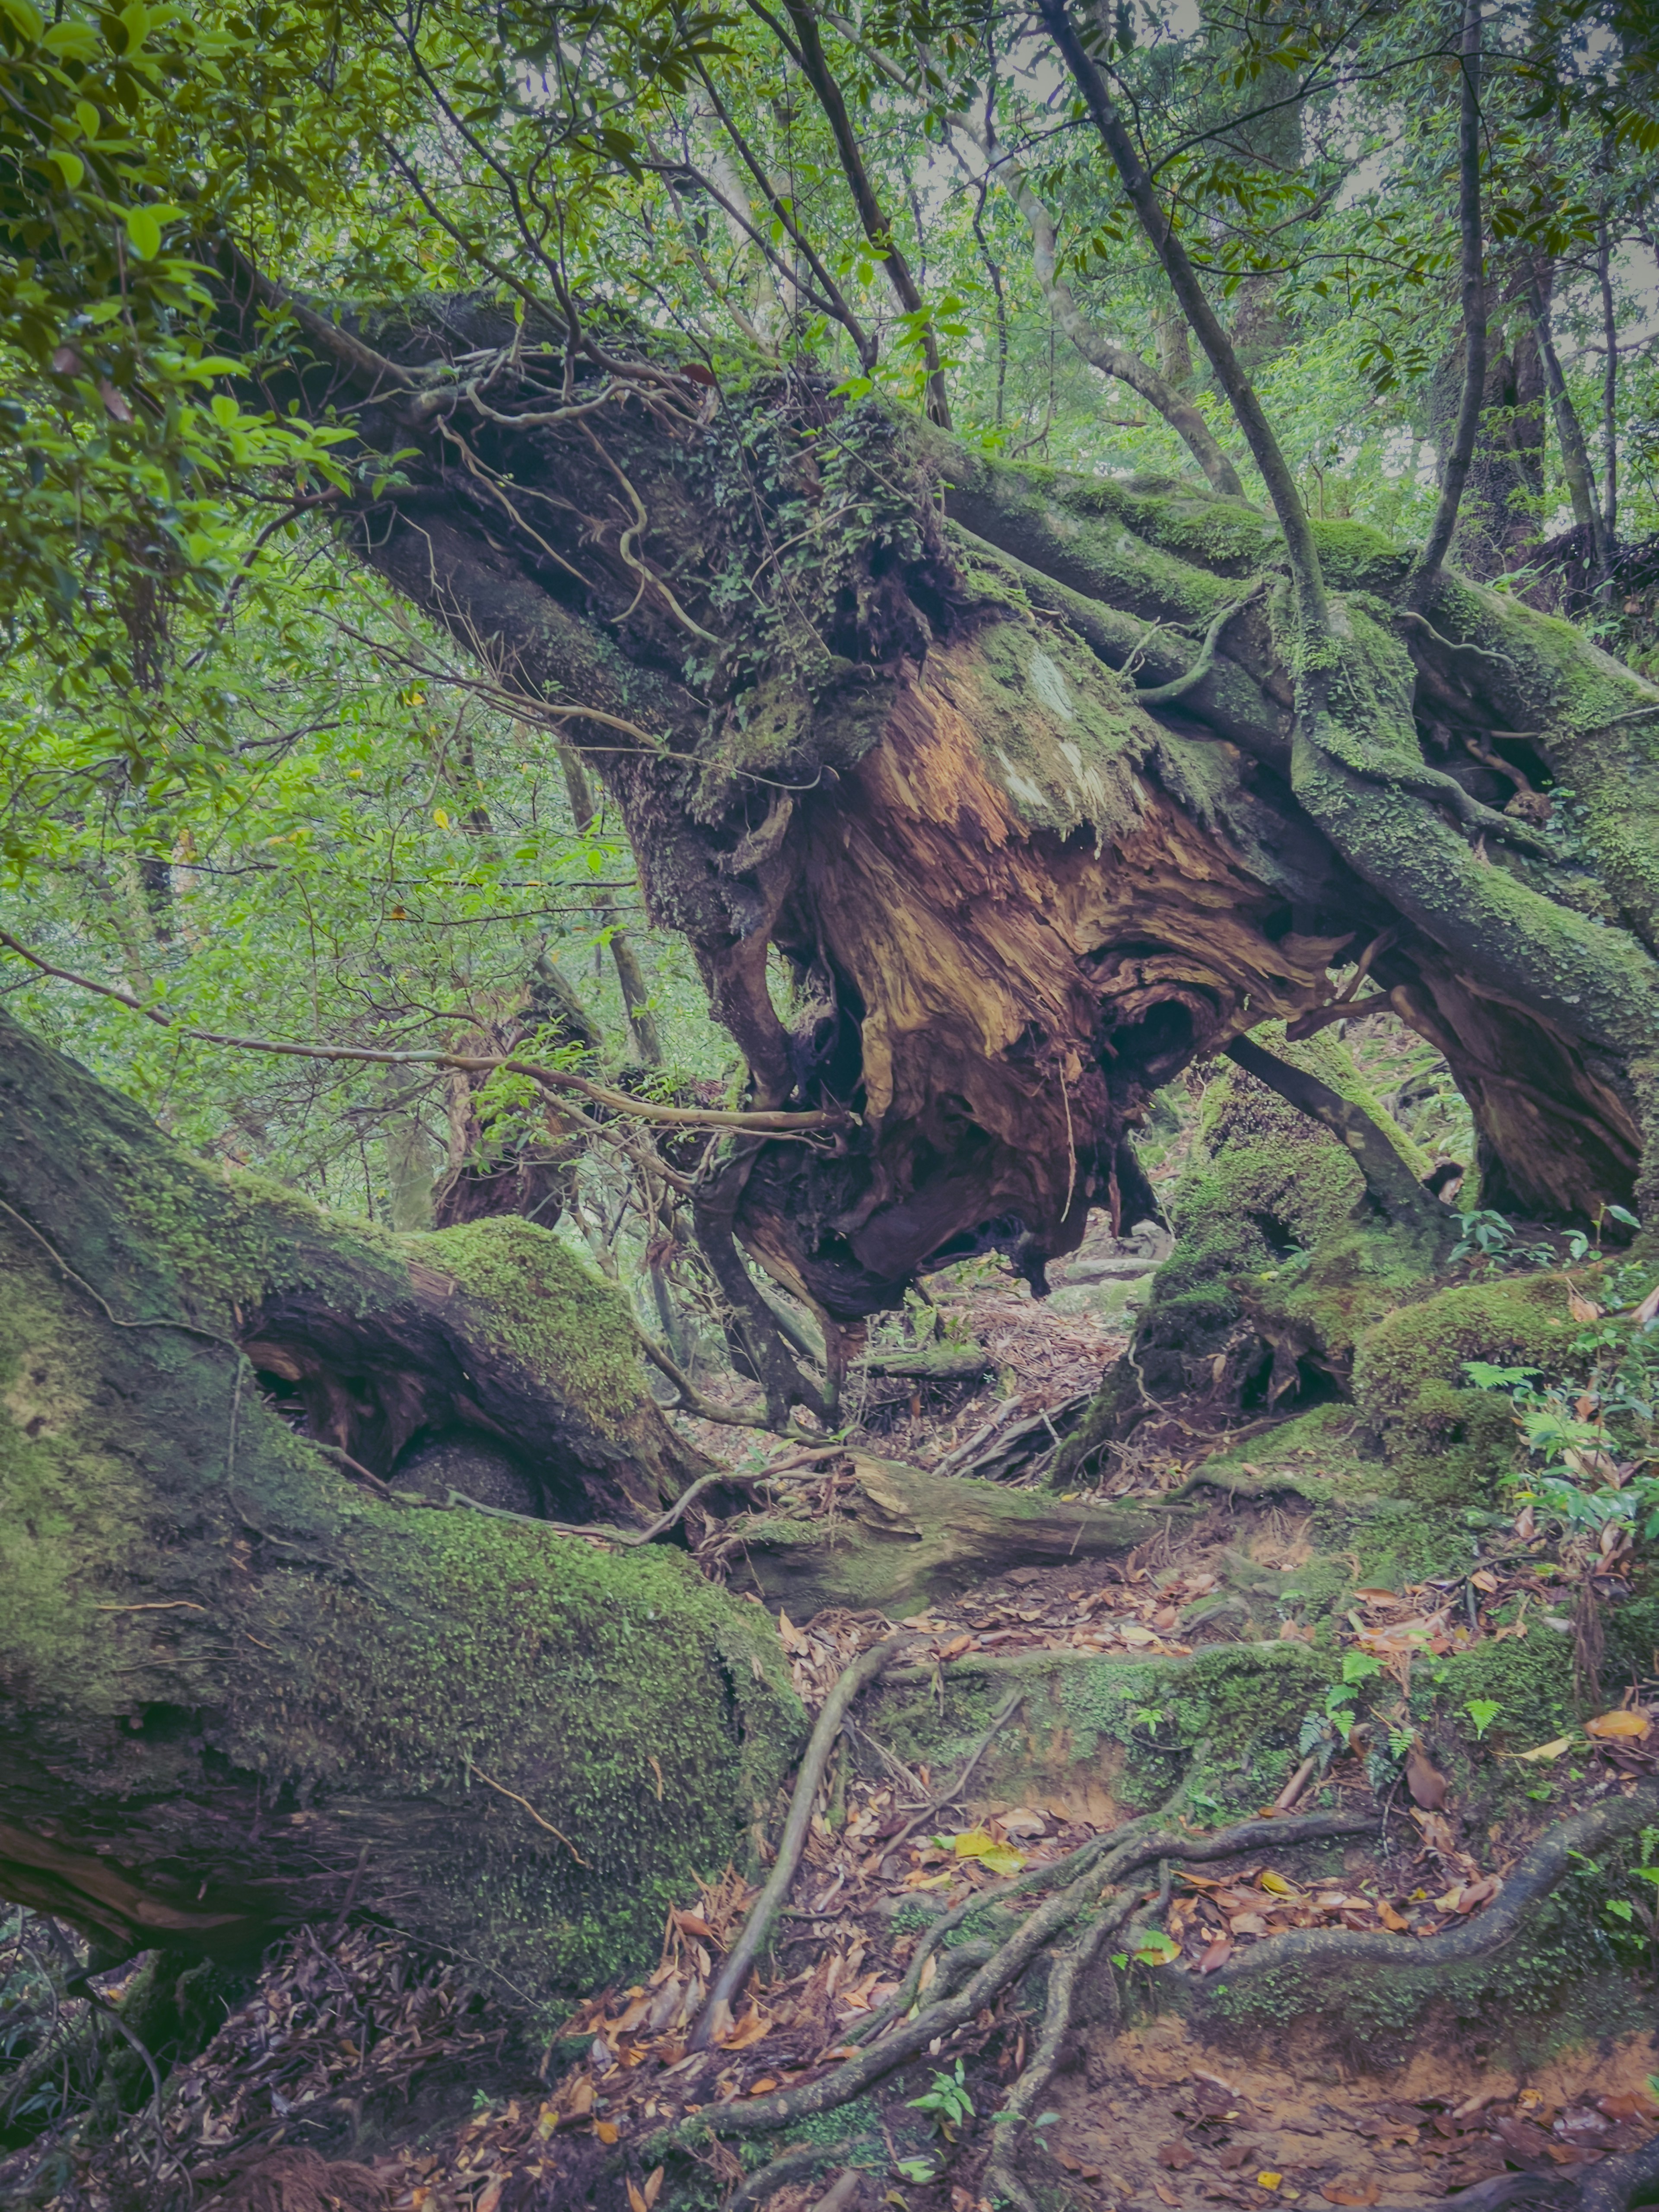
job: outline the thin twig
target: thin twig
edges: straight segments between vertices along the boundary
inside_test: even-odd
[[[567,1836],[537,1811],[528,1800],[489,1777],[468,1757],[467,1771],[502,1796],[519,1804],[540,1826],[563,1844],[579,1865],[586,1868],[590,1866]]]
[[[641,1100],[574,1073],[507,1056],[307,1044],[216,1031],[179,1023],[160,1007],[146,1006],[131,994],[51,963],[2,929],[0,941],[43,973],[121,1004],[159,1026],[195,1041],[289,1057],[385,1066],[428,1066],[470,1073],[507,1072],[523,1075],[540,1086],[577,1092],[620,1115],[679,1127],[738,1130],[769,1135],[790,1136],[845,1127],[850,1118],[845,1112],[736,1112],[666,1106]],[[158,1323],[118,1323],[122,1326],[189,1326]]]

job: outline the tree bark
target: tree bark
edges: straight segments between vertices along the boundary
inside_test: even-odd
[[[210,1170],[177,1151],[132,1106],[0,1017],[0,1893],[76,1923],[118,1954],[158,1945],[219,1955],[255,1954],[276,1929],[356,1905],[469,1956],[522,1992],[580,1987],[646,1960],[691,1874],[733,1854],[796,1739],[798,1716],[768,1622],[709,1588],[681,1551],[610,1548],[549,1524],[638,1520],[702,1471],[648,1399],[622,1304],[544,1231],[505,1219],[409,1239],[330,1218],[279,1188]],[[489,1512],[425,1500],[483,1486]]]

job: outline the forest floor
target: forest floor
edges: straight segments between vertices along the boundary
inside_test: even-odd
[[[656,1968],[637,1984],[597,1990],[538,2046],[457,1960],[423,1957],[384,1927],[301,1931],[270,1955],[258,1984],[170,2084],[161,2130],[142,2112],[103,2150],[75,2154],[52,2206],[128,2212],[156,2201],[162,2175],[188,2175],[199,2212],[635,2212],[749,2204],[745,2164],[725,2144],[665,2154],[666,2131],[698,2111],[797,2090],[832,2075],[901,1990],[930,1922],[1059,1863],[1132,1817],[1109,1761],[1014,1778],[976,1757],[948,1773],[854,1723],[819,1792],[782,1935],[708,2051],[688,2049],[688,2030],[757,1892],[717,1868],[669,1918]],[[1440,1775],[1376,1794],[1356,1741],[1256,1810],[1269,1820],[1320,1805],[1369,1814],[1368,1832],[1319,1858],[1261,1844],[1182,1873],[1161,1899],[1153,1869],[1142,1880],[1155,1917],[1130,1923],[1115,1966],[1100,1966],[1077,2041],[1028,2137],[1026,2178],[1048,2212],[1158,2212],[1159,2207],[1432,2204],[1513,2175],[1559,2185],[1659,2133],[1654,2039],[1636,2032],[1516,2071],[1448,2021],[1410,2041],[1365,2044],[1334,2021],[1218,2045],[1153,1995],[1155,1972],[1215,1984],[1250,1947],[1297,1929],[1391,1933],[1410,1944],[1465,1926],[1488,1907],[1542,1828],[1653,1776],[1656,1730],[1633,1735],[1659,1684],[1632,1685],[1628,1726],[1577,1747],[1507,1746],[1548,1755],[1549,1784],[1486,1826],[1459,1819]],[[1127,1558],[1013,1569],[907,1620],[902,1665],[938,1684],[954,1668],[990,1669],[1012,1700],[1079,1654],[1182,1660],[1219,1644],[1311,1638],[1297,1619],[1295,1581],[1311,1558],[1312,1509],[1294,1495],[1254,1500],[1224,1493]],[[967,1263],[927,1286],[944,1330],[991,1355],[979,1385],[869,1385],[853,1440],[870,1452],[946,1468],[1012,1428],[1076,1406],[1124,1342],[1126,1307],[1144,1286],[1109,1233],[1097,1230],[1042,1302],[983,1263]],[[860,2123],[827,2172],[777,2180],[769,2212],[895,2205],[902,2212],[982,2212],[990,2124],[1038,2040],[1042,2005],[1017,1980],[855,2106]],[[1503,1572],[1363,1591],[1342,1632],[1347,1647],[1408,1674],[1413,1656],[1519,1633],[1551,1613],[1548,1561],[1522,1550]],[[837,1611],[780,1626],[802,1700],[816,1711],[854,1656],[890,1630],[879,1617]],[[1102,1473],[1146,1492],[1182,1480],[1182,1462]],[[755,1448],[742,1431],[696,1425],[731,1463]],[[944,1948],[924,1963],[915,1995],[926,2004]],[[1163,1721],[1154,1711],[1136,1718],[1154,1749]]]

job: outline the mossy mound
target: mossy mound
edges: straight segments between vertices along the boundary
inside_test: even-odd
[[[1245,1071],[1224,1062],[1207,1087],[1190,1161],[1168,1202],[1176,1236],[1136,1330],[1132,1358],[1109,1374],[1086,1423],[1055,1467],[1062,1484],[1101,1446],[1179,1400],[1256,1410],[1347,1392],[1356,1342],[1364,1327],[1424,1287],[1422,1254],[1370,1208],[1362,1176],[1344,1145]],[[1280,1024],[1264,1025],[1263,1042],[1370,1114],[1415,1174],[1428,1162],[1371,1094],[1346,1052],[1328,1035],[1287,1045]]]
[[[1422,1503],[1492,1504],[1495,1485],[1514,1463],[1515,1431],[1506,1397],[1470,1387],[1464,1367],[1471,1360],[1551,1370],[1559,1365],[1571,1328],[1562,1278],[1551,1273],[1455,1285],[1389,1315],[1363,1333],[1353,1364],[1353,1398],[1362,1425],[1387,1463],[1392,1488]]]

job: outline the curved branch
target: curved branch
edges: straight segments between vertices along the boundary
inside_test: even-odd
[[[1005,155],[998,164],[999,172],[1025,222],[1032,240],[1032,269],[1056,322],[1083,359],[1103,374],[1125,382],[1148,403],[1183,440],[1213,489],[1222,495],[1243,499],[1245,488],[1200,410],[1132,349],[1117,344],[1097,330],[1082,309],[1070,287],[1059,276],[1057,234],[1052,217],[1018,163]]]
[[[1374,1203],[1390,1222],[1436,1244],[1449,1240],[1454,1218],[1419,1181],[1368,1113],[1305,1071],[1268,1053],[1246,1037],[1237,1037],[1225,1048],[1227,1056],[1284,1099],[1328,1129],[1348,1150]]]
[[[1229,620],[1259,597],[1266,586],[1259,586],[1247,596],[1223,608],[1213,618],[1206,631],[1197,659],[1182,675],[1162,685],[1134,691],[1136,703],[1147,706],[1171,703],[1198,685],[1212,668],[1220,636]]]
[[[1642,1784],[1631,1796],[1613,1797],[1558,1825],[1535,1844],[1486,1909],[1457,1926],[1404,1947],[1396,1935],[1344,1930],[1297,1930],[1237,1951],[1227,1964],[1228,1983],[1287,1966],[1353,1971],[1407,1961],[1414,1967],[1444,1967],[1480,1959],[1510,1942],[1519,1931],[1525,1912],[1558,1886],[1577,1856],[1589,1856],[1600,1845],[1650,1825],[1659,1817],[1659,1783]]]
[[[211,1030],[176,1022],[163,1008],[145,1006],[132,994],[49,963],[2,929],[0,941],[41,972],[115,1001],[175,1034],[197,1041],[286,1057],[387,1066],[428,1066],[471,1073],[508,1072],[523,1075],[544,1088],[578,1093],[619,1115],[673,1126],[743,1131],[775,1136],[810,1133],[844,1125],[846,1116],[821,1110],[793,1114],[766,1111],[746,1113],[659,1105],[601,1085],[583,1076],[507,1056],[341,1046],[319,1046]]]

